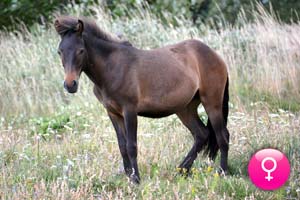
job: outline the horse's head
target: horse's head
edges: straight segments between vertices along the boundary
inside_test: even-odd
[[[81,20],[75,21],[73,19],[65,18],[60,18],[55,20],[55,28],[58,33],[61,37],[61,41],[58,48],[58,53],[61,58],[65,73],[64,83],[64,87],[69,93],[73,93],[77,92],[79,80],[80,75],[83,69],[87,57],[87,53],[85,48],[84,41],[82,35],[84,29],[84,25]]]

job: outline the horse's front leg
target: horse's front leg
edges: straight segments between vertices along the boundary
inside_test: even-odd
[[[126,144],[127,151],[130,161],[132,168],[132,173],[130,176],[130,180],[134,183],[138,183],[140,182],[140,178],[138,169],[137,160],[137,113],[132,111],[125,111],[124,114],[125,126],[126,130],[127,146]]]
[[[126,138],[125,134],[126,132],[124,122],[124,118],[118,115],[116,115],[108,111],[108,113],[110,120],[111,120],[117,135],[118,143],[121,155],[122,155],[125,173],[129,178],[132,173],[132,169],[128,154],[127,153]]]

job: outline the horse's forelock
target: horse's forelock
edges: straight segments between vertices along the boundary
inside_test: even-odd
[[[76,30],[76,26],[78,22],[78,20],[77,18],[62,16],[63,17],[56,18],[55,22],[54,23],[55,28],[58,34],[60,35],[64,35],[67,31],[72,30]]]

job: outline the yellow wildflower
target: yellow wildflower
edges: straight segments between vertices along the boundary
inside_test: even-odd
[[[206,173],[209,173],[214,169],[210,166],[208,166],[206,171],[208,172]]]
[[[217,173],[214,173],[214,178],[218,178],[219,177],[219,173],[215,172]]]

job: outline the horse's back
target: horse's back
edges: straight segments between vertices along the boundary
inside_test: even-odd
[[[176,44],[166,46],[161,49],[165,49],[173,55],[175,59],[180,63],[183,68],[187,71],[190,69],[193,74],[197,74],[198,78],[200,82],[213,80],[217,78],[223,79],[227,79],[227,68],[224,62],[221,57],[217,54],[215,50],[212,49],[204,43],[198,40],[194,39],[189,39]]]
[[[159,48],[148,51],[150,53],[156,54],[160,54],[163,59],[173,58],[173,60],[182,65],[183,68],[190,67],[204,68],[210,69],[214,68],[223,69],[226,71],[226,66],[224,62],[218,54],[212,49],[204,43],[199,40],[195,39],[189,39],[178,43],[169,45]]]
[[[166,48],[171,49],[169,50],[177,54],[177,56],[182,57],[187,57],[185,56],[192,57],[196,60],[198,67],[203,68],[211,68],[215,67],[220,68],[224,68],[224,66],[226,70],[226,65],[217,53],[207,45],[199,40],[193,39],[189,39],[173,45],[166,46]]]

